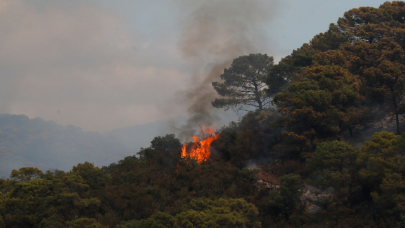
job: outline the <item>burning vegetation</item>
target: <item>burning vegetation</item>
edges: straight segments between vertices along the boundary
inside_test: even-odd
[[[405,115],[405,43],[401,34],[405,34],[405,2],[385,2],[380,8],[364,7],[350,10],[325,33],[320,34],[272,67],[265,81],[269,90],[273,87],[283,89],[272,98],[275,109],[259,108],[247,113],[237,122],[221,128],[221,136],[217,135],[213,126],[200,126],[201,136],[193,136],[194,142],[182,145],[174,134],[155,137],[148,148],[142,148],[137,155],[130,156],[101,169],[88,162],[75,166],[68,172],[58,170],[43,172],[37,168],[27,167],[12,171],[9,179],[0,179],[0,227],[117,227],[167,227],[247,227],[251,228],[270,227],[405,227],[405,134],[399,135],[405,126],[400,115]],[[183,134],[191,136],[195,126],[203,121],[215,122],[207,106],[196,104],[207,90],[198,87],[187,99],[193,100],[188,112],[192,114],[184,126]],[[13,144],[16,132],[4,128],[0,135]],[[189,161],[179,161],[179,149],[183,158],[196,160],[199,164],[186,165]],[[207,162],[212,156],[211,145],[215,141],[215,150],[221,155]],[[286,86],[280,84],[282,78],[288,78]],[[260,166],[262,170],[246,168]],[[8,126],[0,121],[0,128]]]
[[[201,125],[199,126],[201,133],[201,137],[204,139],[200,141],[198,136],[193,136],[194,143],[190,144],[187,143],[183,145],[182,150],[181,156],[182,158],[186,158],[188,157],[195,160],[199,163],[200,163],[209,159],[211,155],[211,150],[210,146],[213,141],[219,138],[219,137],[220,136],[215,133],[215,127],[211,126],[206,129],[205,130],[205,125]]]

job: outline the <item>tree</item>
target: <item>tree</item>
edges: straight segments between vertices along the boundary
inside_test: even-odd
[[[163,152],[167,154],[177,150],[182,146],[181,142],[177,138],[176,139],[174,134],[167,134],[167,135],[163,137],[159,136],[155,137],[151,142],[151,148],[157,151],[159,151]]]
[[[93,218],[80,218],[78,219],[73,220],[75,221],[70,221],[66,223],[67,227],[70,228],[107,228],[107,226],[104,226],[97,222],[97,220]]]
[[[220,76],[224,83],[214,82],[212,84],[214,88],[222,98],[218,98],[213,101],[212,105],[217,108],[225,108],[226,111],[230,108],[237,110],[243,110],[244,106],[252,106],[261,110],[270,104],[270,99],[266,93],[267,86],[265,82],[268,74],[273,65],[273,57],[270,57],[265,54],[251,54],[247,56],[242,56],[234,59],[230,68],[224,70],[224,73]]]
[[[404,113],[405,107],[403,103],[405,83],[405,70],[403,54],[405,49],[405,31],[404,20],[405,3],[398,1],[386,2],[378,8],[368,7],[362,7],[348,11],[338,21],[337,25],[332,24],[326,33],[315,36],[309,44],[305,44],[290,55],[282,59],[279,64],[274,66],[268,78],[268,86],[271,87],[271,82],[279,76],[288,80],[295,79],[297,74],[302,74],[304,67],[314,65],[313,61],[323,65],[324,57],[329,56],[330,63],[325,65],[337,65],[350,70],[353,75],[358,75],[361,81],[360,95],[368,99],[363,103],[369,108],[367,118],[369,120],[373,120],[387,114],[389,112],[395,115],[397,134],[400,135],[399,120],[398,115]],[[353,124],[357,124],[360,112],[355,112],[341,124],[346,125],[352,135]],[[343,58],[339,57],[339,52],[343,54]],[[323,53],[329,50],[328,54]],[[332,59],[337,57],[340,59]]]
[[[93,218],[99,214],[101,202],[98,198],[90,197],[88,193],[89,187],[81,176],[70,173],[62,175],[58,171],[55,176],[50,172],[43,176],[46,178],[32,178],[31,172],[29,173],[22,171],[33,170],[38,174],[38,170],[29,167],[20,169],[19,171],[25,175],[18,175],[16,180],[7,179],[0,182],[0,224],[3,222],[6,228],[10,227],[38,227],[42,228],[51,227],[66,227],[62,225],[68,221],[74,220],[80,217]]]
[[[364,194],[371,196],[375,204],[375,208],[379,211],[375,214],[379,214],[383,216],[390,215],[395,215],[399,221],[401,216],[405,213],[405,186],[404,179],[405,169],[404,165],[405,161],[404,156],[404,150],[405,134],[399,136],[383,131],[384,132],[375,133],[372,137],[372,141],[368,142],[362,146],[360,155],[357,160],[357,164],[360,166],[359,177],[362,184],[363,184]]]
[[[313,55],[330,50],[336,50],[344,43],[348,42],[352,36],[352,33],[342,31],[341,26],[331,23],[327,32],[318,34],[311,40],[309,44],[305,43],[299,49],[295,50],[289,55],[281,59],[279,63],[273,66],[267,78],[266,82],[268,86],[268,95],[272,96],[281,91],[288,85],[290,81],[296,78],[295,74],[301,74],[303,69],[306,67],[311,66],[313,59]]]
[[[160,166],[161,168],[166,166],[173,167],[177,164],[179,156],[177,156],[176,152],[180,152],[179,150],[182,145],[179,140],[180,139],[175,138],[175,134],[168,134],[162,137],[160,136],[154,138],[151,142],[151,146],[147,148],[141,148],[141,152],[138,152],[140,159],[144,161],[148,161],[151,164],[155,164]]]
[[[352,146],[344,142],[335,140],[335,141],[322,143],[317,146],[316,150],[311,158],[307,160],[309,165],[315,172],[313,176],[314,183],[324,189],[331,187],[335,188],[337,191],[335,195],[338,197],[338,201],[345,202],[351,199],[357,183],[356,178],[357,174],[356,159],[359,153],[359,149]]]
[[[269,211],[271,215],[276,217],[280,214],[285,216],[287,218],[292,214],[296,212],[300,212],[303,210],[303,206],[301,203],[300,197],[302,196],[303,192],[302,180],[300,176],[296,174],[289,174],[280,178],[280,191],[274,190],[270,192],[269,201]]]
[[[128,221],[122,221],[116,226],[114,227],[117,228],[141,228],[141,224],[139,220],[132,220]]]
[[[73,167],[72,171],[73,173],[81,176],[85,181],[88,186],[92,189],[100,189],[105,187],[107,182],[109,181],[109,178],[107,174],[102,170],[98,167],[93,165],[92,163],[86,162],[84,164],[80,163],[76,166]]]
[[[261,227],[261,223],[258,220],[258,209],[252,204],[248,203],[243,199],[224,199],[212,200],[204,198],[193,199],[189,204],[185,206],[185,211],[182,212],[174,216],[163,212],[157,212],[149,218],[141,221],[142,227],[149,228],[155,227],[168,228],[173,228],[188,227],[192,228],[197,227],[215,227],[232,228],[237,227],[256,228]]]
[[[405,61],[403,57],[405,48],[405,35],[404,18],[405,2],[395,1],[393,2],[386,2],[378,8],[368,7],[362,7],[350,10],[344,14],[344,17],[340,18],[338,22],[341,31],[352,34],[352,44],[344,45],[344,49],[347,51],[346,55],[352,57],[347,60],[351,63],[350,70],[353,74],[358,74],[362,80],[363,84],[363,89],[368,98],[373,101],[377,100],[381,104],[388,106],[379,108],[383,110],[388,110],[395,115],[397,131],[398,136],[400,134],[398,114],[402,114],[404,107],[402,102],[404,96],[405,80],[404,76],[405,67],[404,65]]]
[[[361,97],[359,93],[359,81],[358,77],[342,67],[334,65],[321,65],[315,62],[312,67],[305,68],[302,76],[299,81],[292,82],[287,91],[277,94],[273,100],[278,107],[282,116],[282,121],[287,124],[288,130],[282,134],[296,146],[300,146],[300,152],[307,151],[312,151],[318,144],[326,139],[337,137],[340,132],[347,129],[351,132],[351,129],[365,110],[361,106]]]
[[[379,189],[379,187],[387,173],[400,173],[404,171],[403,160],[403,155],[404,153],[403,148],[398,148],[398,143],[401,137],[389,132],[383,131],[384,132],[375,133],[372,137],[372,141],[366,143],[361,149],[361,153],[358,158],[356,162],[360,167],[359,175],[364,185],[371,191],[375,191]]]
[[[43,172],[37,168],[31,167],[22,167],[24,168],[20,168],[17,172],[17,170],[12,170],[10,177],[13,180],[21,182],[25,182],[29,181],[33,179],[37,179],[42,177],[43,176]]]
[[[404,106],[403,101],[405,85],[405,66],[404,51],[398,43],[391,38],[384,37],[377,43],[369,43],[362,41],[357,42],[352,45],[350,44],[343,46],[346,56],[348,56],[350,63],[349,69],[354,73],[359,75],[362,82],[362,91],[368,99],[383,105],[383,110],[388,110],[395,115],[397,135],[400,135],[399,114],[403,113]]]
[[[157,212],[154,214],[149,218],[141,221],[141,227],[150,228],[170,228],[174,227],[175,220],[174,217],[167,213],[161,212]]]
[[[343,178],[345,175],[349,175],[351,170],[355,167],[355,163],[357,156],[359,153],[358,149],[344,142],[335,140],[330,142],[321,143],[316,149],[311,159],[307,159],[309,164],[314,170],[319,171],[315,174],[318,175],[319,184],[325,187],[332,186],[336,188],[349,183]]]

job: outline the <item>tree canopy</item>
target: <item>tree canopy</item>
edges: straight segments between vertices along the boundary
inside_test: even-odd
[[[217,108],[225,108],[225,110],[231,108],[236,110],[240,110],[246,108],[245,106],[251,106],[260,110],[266,107],[270,104],[271,100],[266,94],[267,85],[266,84],[266,78],[273,65],[273,57],[270,57],[265,54],[249,54],[251,55],[239,57],[233,60],[232,64],[229,68],[224,70],[224,73],[220,76],[223,82],[213,82],[212,84],[217,93],[223,98],[218,98],[213,101],[212,105]]]

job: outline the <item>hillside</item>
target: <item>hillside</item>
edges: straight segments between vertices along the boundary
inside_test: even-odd
[[[241,109],[250,105],[258,108],[247,113],[239,120],[220,128],[200,125],[200,136],[193,136],[193,142],[183,143],[173,134],[154,137],[148,146],[123,158],[128,146],[157,130],[155,123],[140,127],[145,134],[137,136],[137,127],[118,130],[103,135],[87,132],[72,126],[65,127],[38,119],[32,120],[25,116],[0,115],[0,144],[2,168],[20,165],[31,166],[13,170],[9,179],[0,179],[0,227],[39,228],[108,228],[186,228],[221,227],[225,228],[296,227],[316,228],[359,227],[405,227],[405,135],[404,131],[405,95],[405,2],[386,2],[378,8],[362,7],[349,10],[325,32],[318,35],[275,65],[272,57],[260,53],[237,57],[221,76],[222,82],[212,82],[213,87],[222,97],[211,102],[214,107],[224,109]],[[113,138],[126,135],[126,148]],[[59,170],[40,170],[51,168],[71,170],[67,172]]]

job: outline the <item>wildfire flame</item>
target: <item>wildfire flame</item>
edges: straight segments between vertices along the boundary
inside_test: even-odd
[[[187,151],[188,145],[187,143],[183,145],[182,150],[181,157],[184,158],[188,157],[192,159],[197,160],[198,164],[209,159],[211,155],[210,148],[211,143],[216,139],[220,138],[218,137],[220,136],[215,133],[215,127],[211,126],[209,128],[205,129],[205,125],[201,125],[199,126],[203,140],[199,142],[199,137],[197,136],[193,136],[194,142],[191,147],[188,153]]]

